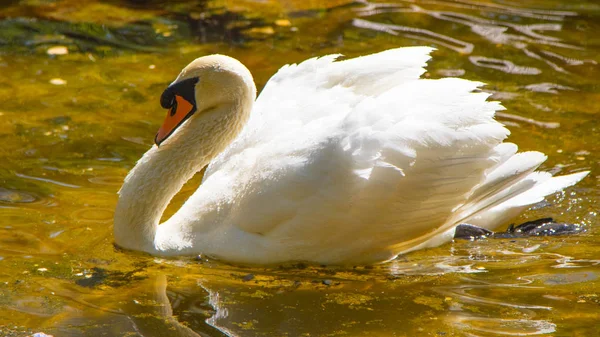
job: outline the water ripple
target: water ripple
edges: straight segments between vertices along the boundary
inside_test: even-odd
[[[571,257],[564,257],[564,256],[560,258],[555,261],[559,264],[552,266],[554,268],[580,268],[592,266],[596,266],[600,265],[600,260],[582,259],[574,259]]]
[[[394,35],[398,35],[398,31],[404,33],[409,37],[419,40],[436,43],[458,52],[468,54],[472,52],[474,46],[470,43],[463,41],[441,34],[436,33],[426,29],[411,27],[380,23],[359,19],[354,19],[352,23],[356,27],[361,28],[365,28],[388,33]]]
[[[66,183],[46,178],[45,178],[30,176],[18,173],[15,173],[16,176],[20,178],[39,181],[53,184],[64,187],[73,188],[80,188],[80,186]]]
[[[557,84],[553,83],[537,83],[535,84],[531,84],[524,87],[526,89],[533,92],[538,92],[554,94],[558,94],[558,90],[568,90],[573,91],[578,90],[572,87]]]
[[[35,202],[38,198],[34,195],[26,192],[15,190],[8,189],[0,187],[0,202],[15,203],[30,203]]]
[[[49,207],[53,207],[57,205],[55,201],[49,198],[41,196],[37,194],[32,192],[24,191],[13,189],[9,189],[0,187],[0,208],[12,208],[21,209],[20,213],[24,207],[32,205],[37,205]]]
[[[530,67],[517,66],[513,62],[506,60],[497,59],[489,58],[481,56],[472,56],[468,58],[473,64],[485,68],[489,68],[499,70],[510,74],[533,75],[541,74],[541,70],[536,68]]]
[[[485,284],[481,285],[465,284],[460,284],[462,285],[447,287],[438,287],[436,290],[442,294],[459,300],[464,303],[481,304],[497,308],[502,307],[507,307],[519,309],[551,310],[553,308],[549,306],[535,305],[531,304],[510,302],[505,299],[495,299],[491,297],[486,297],[468,293],[471,291],[483,289],[489,289],[485,292],[489,292],[494,288],[504,289],[509,288],[521,288],[525,291],[531,289],[545,289],[541,287],[526,286],[517,284]]]
[[[71,214],[71,218],[81,221],[88,222],[99,223],[103,223],[112,221],[113,215],[113,210],[106,208],[95,207],[93,208],[84,208],[77,210]]]
[[[578,15],[575,11],[544,10],[516,7],[506,5],[465,1],[446,2],[442,1],[420,1],[408,0],[401,0],[405,4],[388,4],[365,1],[361,1],[362,7],[356,9],[357,14],[362,17],[369,17],[394,13],[427,15],[436,19],[466,26],[474,33],[495,45],[506,45],[514,47],[530,58],[542,62],[558,72],[569,73],[566,69],[556,62],[559,61],[569,66],[575,66],[587,63],[595,64],[594,60],[581,60],[564,56],[555,51],[534,51],[529,47],[533,45],[548,46],[574,50],[584,50],[583,47],[563,42],[560,37],[549,35],[548,32],[560,32],[563,28],[563,22],[566,18]],[[464,54],[472,54],[475,48],[472,43],[460,40],[444,34],[426,29],[376,22],[376,20],[354,19],[352,25],[358,28],[368,29],[395,35],[401,34],[412,39],[434,43]],[[537,75],[542,72],[539,68],[518,66],[507,60],[492,59],[481,56],[473,56],[469,59],[474,65],[498,70],[513,74]],[[429,9],[429,6],[443,7],[466,11],[478,10],[487,16],[486,18],[465,13],[445,10]],[[518,22],[523,18],[541,20],[545,22],[527,24]]]
[[[489,333],[494,335],[517,336],[532,336],[552,333],[556,331],[556,324],[543,320],[516,319],[496,318],[490,318],[477,316],[469,314],[449,314],[446,318],[453,325],[464,330],[469,331]],[[470,334],[468,336],[479,336]]]
[[[112,176],[94,176],[96,177],[89,178],[88,181],[94,184],[102,185],[115,186],[119,186],[123,183],[123,179],[122,177]]]
[[[460,329],[465,332],[470,332],[469,336],[478,336],[482,333],[494,335],[523,336],[537,335],[551,333],[556,330],[556,324],[548,320],[534,319],[540,310],[546,312],[553,311],[553,307],[526,303],[523,299],[519,300],[514,298],[515,294],[519,294],[528,300],[531,293],[542,292],[545,288],[531,285],[532,280],[521,278],[507,282],[501,282],[485,281],[463,277],[461,284],[456,285],[436,287],[435,291],[445,296],[446,301],[450,304],[449,309],[452,312],[444,317],[445,321],[450,325]],[[512,295],[507,297],[507,292]],[[515,316],[520,318],[510,318]]]

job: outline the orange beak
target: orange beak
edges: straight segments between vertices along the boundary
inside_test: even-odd
[[[165,140],[186,120],[196,111],[194,105],[181,96],[175,94],[175,101],[171,108],[169,108],[167,115],[162,125],[159,129],[155,137],[155,142],[158,147]]]

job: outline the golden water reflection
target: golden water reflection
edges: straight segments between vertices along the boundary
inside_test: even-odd
[[[27,336],[39,331],[58,336],[196,336],[348,336],[594,336],[600,319],[600,255],[597,211],[600,207],[600,70],[600,6],[593,1],[481,1],[401,0],[384,2],[333,0],[165,2],[152,1],[141,7],[136,1],[56,1],[12,2],[0,8],[0,133],[2,139],[0,177],[0,335]],[[497,116],[512,132],[511,139],[524,150],[539,149],[550,156],[542,168],[556,174],[592,170],[592,174],[578,185],[549,198],[516,220],[521,222],[547,216],[584,225],[588,232],[569,237],[459,242],[403,256],[390,263],[370,268],[340,268],[296,265],[277,268],[249,268],[190,258],[165,260],[118,250],[113,245],[111,220],[117,192],[126,173],[149,146],[164,114],[157,102],[161,92],[183,66],[196,56],[218,52],[237,57],[251,69],[260,88],[281,65],[332,52],[355,56],[399,46],[426,44],[437,48],[426,77],[459,76],[488,83],[485,89],[508,108]],[[197,176],[172,203],[165,216],[172,214],[201,181]]]
[[[249,268],[227,265],[204,259],[148,259],[140,257],[134,268],[124,272],[110,269],[110,263],[99,261],[95,269],[74,270],[73,280],[53,281],[37,276],[34,284],[40,295],[20,298],[11,305],[12,310],[52,321],[52,330],[58,335],[83,336],[105,333],[116,334],[128,331],[151,336],[344,335],[379,336],[394,332],[408,336],[418,335],[513,336],[545,335],[567,327],[584,335],[594,332],[594,324],[600,317],[598,293],[598,262],[584,259],[576,260],[556,252],[576,251],[579,242],[563,239],[558,248],[553,239],[538,239],[533,242],[501,240],[481,242],[457,242],[447,256],[444,248],[416,253],[381,266],[349,268],[295,265],[277,268]],[[598,249],[589,255],[598,255]],[[567,260],[571,267],[564,268]]]

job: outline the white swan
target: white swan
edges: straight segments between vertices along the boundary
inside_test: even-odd
[[[491,229],[508,221],[530,205],[582,179],[588,171],[553,178],[549,173],[534,171],[547,157],[538,152],[517,153],[517,145],[502,142],[510,132],[493,118],[495,111],[503,109],[499,102],[487,102],[488,93],[474,92],[482,83],[454,78],[431,80],[419,78],[432,49],[424,46],[389,50],[358,58],[334,62],[338,55],[330,55],[283,67],[269,81],[256,101],[256,89],[250,71],[239,62],[227,56],[215,55],[198,58],[185,68],[161,96],[162,107],[170,109],[153,146],[138,162],[125,179],[115,213],[114,232],[116,244],[125,248],[164,256],[204,254],[235,263],[268,264],[289,261],[307,261],[328,264],[365,264],[389,260],[402,253],[451,241],[456,224],[464,222]],[[169,220],[159,226],[159,219],[171,199],[187,180],[208,164],[201,186]]]

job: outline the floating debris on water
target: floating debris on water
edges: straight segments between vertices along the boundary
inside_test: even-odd
[[[285,27],[287,27],[291,26],[291,22],[289,20],[285,19],[279,19],[274,21],[277,26]]]
[[[68,48],[64,46],[56,46],[48,49],[47,52],[48,55],[65,55],[69,53]]]
[[[54,78],[49,81],[49,82],[54,85],[66,85],[67,83],[67,81],[60,78]]]

